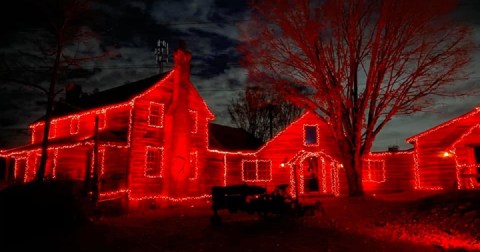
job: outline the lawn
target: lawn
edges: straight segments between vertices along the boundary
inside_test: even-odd
[[[78,228],[67,231],[50,230],[45,226],[45,231],[16,240],[5,241],[2,251],[20,251],[32,249],[47,249],[47,251],[243,251],[403,251],[480,251],[480,192],[454,192],[438,194],[416,192],[410,193],[386,194],[353,199],[349,198],[325,198],[303,199],[305,201],[321,201],[326,213],[290,219],[270,218],[264,219],[252,214],[220,212],[223,222],[221,226],[211,226],[210,221],[211,212],[209,202],[196,202],[192,205],[177,206],[132,213],[120,216],[104,216]]]

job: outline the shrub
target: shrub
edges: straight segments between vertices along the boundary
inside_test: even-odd
[[[81,194],[82,183],[75,181],[46,181],[44,182],[32,182],[24,184],[12,186],[0,192],[0,241],[4,240],[2,244],[12,244],[16,242],[25,242],[31,239],[42,239],[53,234],[65,234],[75,229],[88,222],[89,216],[93,209],[90,201]]]

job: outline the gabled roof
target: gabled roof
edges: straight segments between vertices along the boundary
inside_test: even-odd
[[[128,101],[151,87],[166,76],[167,76],[169,72],[164,73],[156,75],[137,81],[120,86],[96,93],[86,96],[82,97],[72,105],[68,105],[65,103],[58,103],[55,108],[53,112],[53,117],[57,117],[65,115],[79,112],[79,109],[87,110],[104,106]]]
[[[263,144],[261,140],[256,138],[252,135],[243,129],[237,128],[211,123],[209,125],[209,148],[212,149],[224,151],[242,151],[244,150],[249,151],[253,151],[258,149]]]
[[[69,103],[65,102],[58,102],[55,107],[52,116],[54,118],[79,113],[84,111],[102,107],[104,106],[122,103],[131,100],[152,88],[161,81],[170,76],[171,71],[165,73],[156,75],[137,81],[113,88],[89,95],[81,97],[77,100]],[[202,101],[205,112],[206,111],[208,118],[212,119],[215,117],[208,107],[205,102],[191,82],[185,83],[190,88],[192,96]],[[43,119],[43,117],[36,121],[37,122]]]
[[[405,140],[409,143],[413,143],[416,139],[434,134],[434,133],[438,135],[438,137],[443,139],[442,144],[448,145],[452,143],[456,140],[467,130],[474,125],[471,125],[471,121],[467,119],[474,119],[471,117],[477,116],[480,112],[480,107],[477,107],[472,110],[464,114],[445,122],[425,131],[410,137]]]

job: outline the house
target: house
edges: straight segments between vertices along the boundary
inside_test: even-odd
[[[414,158],[415,161],[413,166],[414,184],[414,189],[421,190],[480,189],[480,107],[476,107],[470,112],[448,121],[426,131],[413,136],[406,140],[414,146]]]
[[[265,186],[269,192],[278,184],[290,184],[290,193],[306,196],[344,196],[348,190],[345,173],[340,155],[328,123],[313,112],[307,112],[266,143],[262,143],[242,130],[212,123],[214,116],[190,80],[190,53],[184,49],[177,49],[174,53],[175,68],[169,72],[83,97],[79,96],[78,87],[69,85],[66,101],[56,106],[51,124],[49,152],[45,177],[55,179],[67,178],[83,181],[87,184],[98,180],[100,201],[121,198],[128,199],[129,206],[133,208],[145,203],[179,202],[209,198],[212,185],[224,185],[247,184]],[[477,125],[479,109],[407,139],[415,147],[411,150],[370,153],[365,160],[365,166],[362,174],[365,191],[369,192],[435,189],[462,189],[479,188],[479,169],[477,165],[480,155],[479,130]],[[30,125],[31,144],[1,152],[0,184],[23,183],[33,180],[39,165],[44,123],[39,121]]]

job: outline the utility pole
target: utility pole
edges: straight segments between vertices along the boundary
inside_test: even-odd
[[[157,42],[157,46],[155,48],[154,54],[156,57],[156,61],[159,66],[159,74],[163,73],[163,65],[164,63],[168,63],[168,44],[166,41],[162,40],[158,40]]]
[[[92,195],[92,199],[96,205],[97,201],[98,203],[100,188],[100,182],[99,159],[98,149],[99,137],[99,117],[97,114],[95,117],[95,124],[93,152],[93,161],[94,163],[93,168],[94,166],[93,173],[93,182]]]

